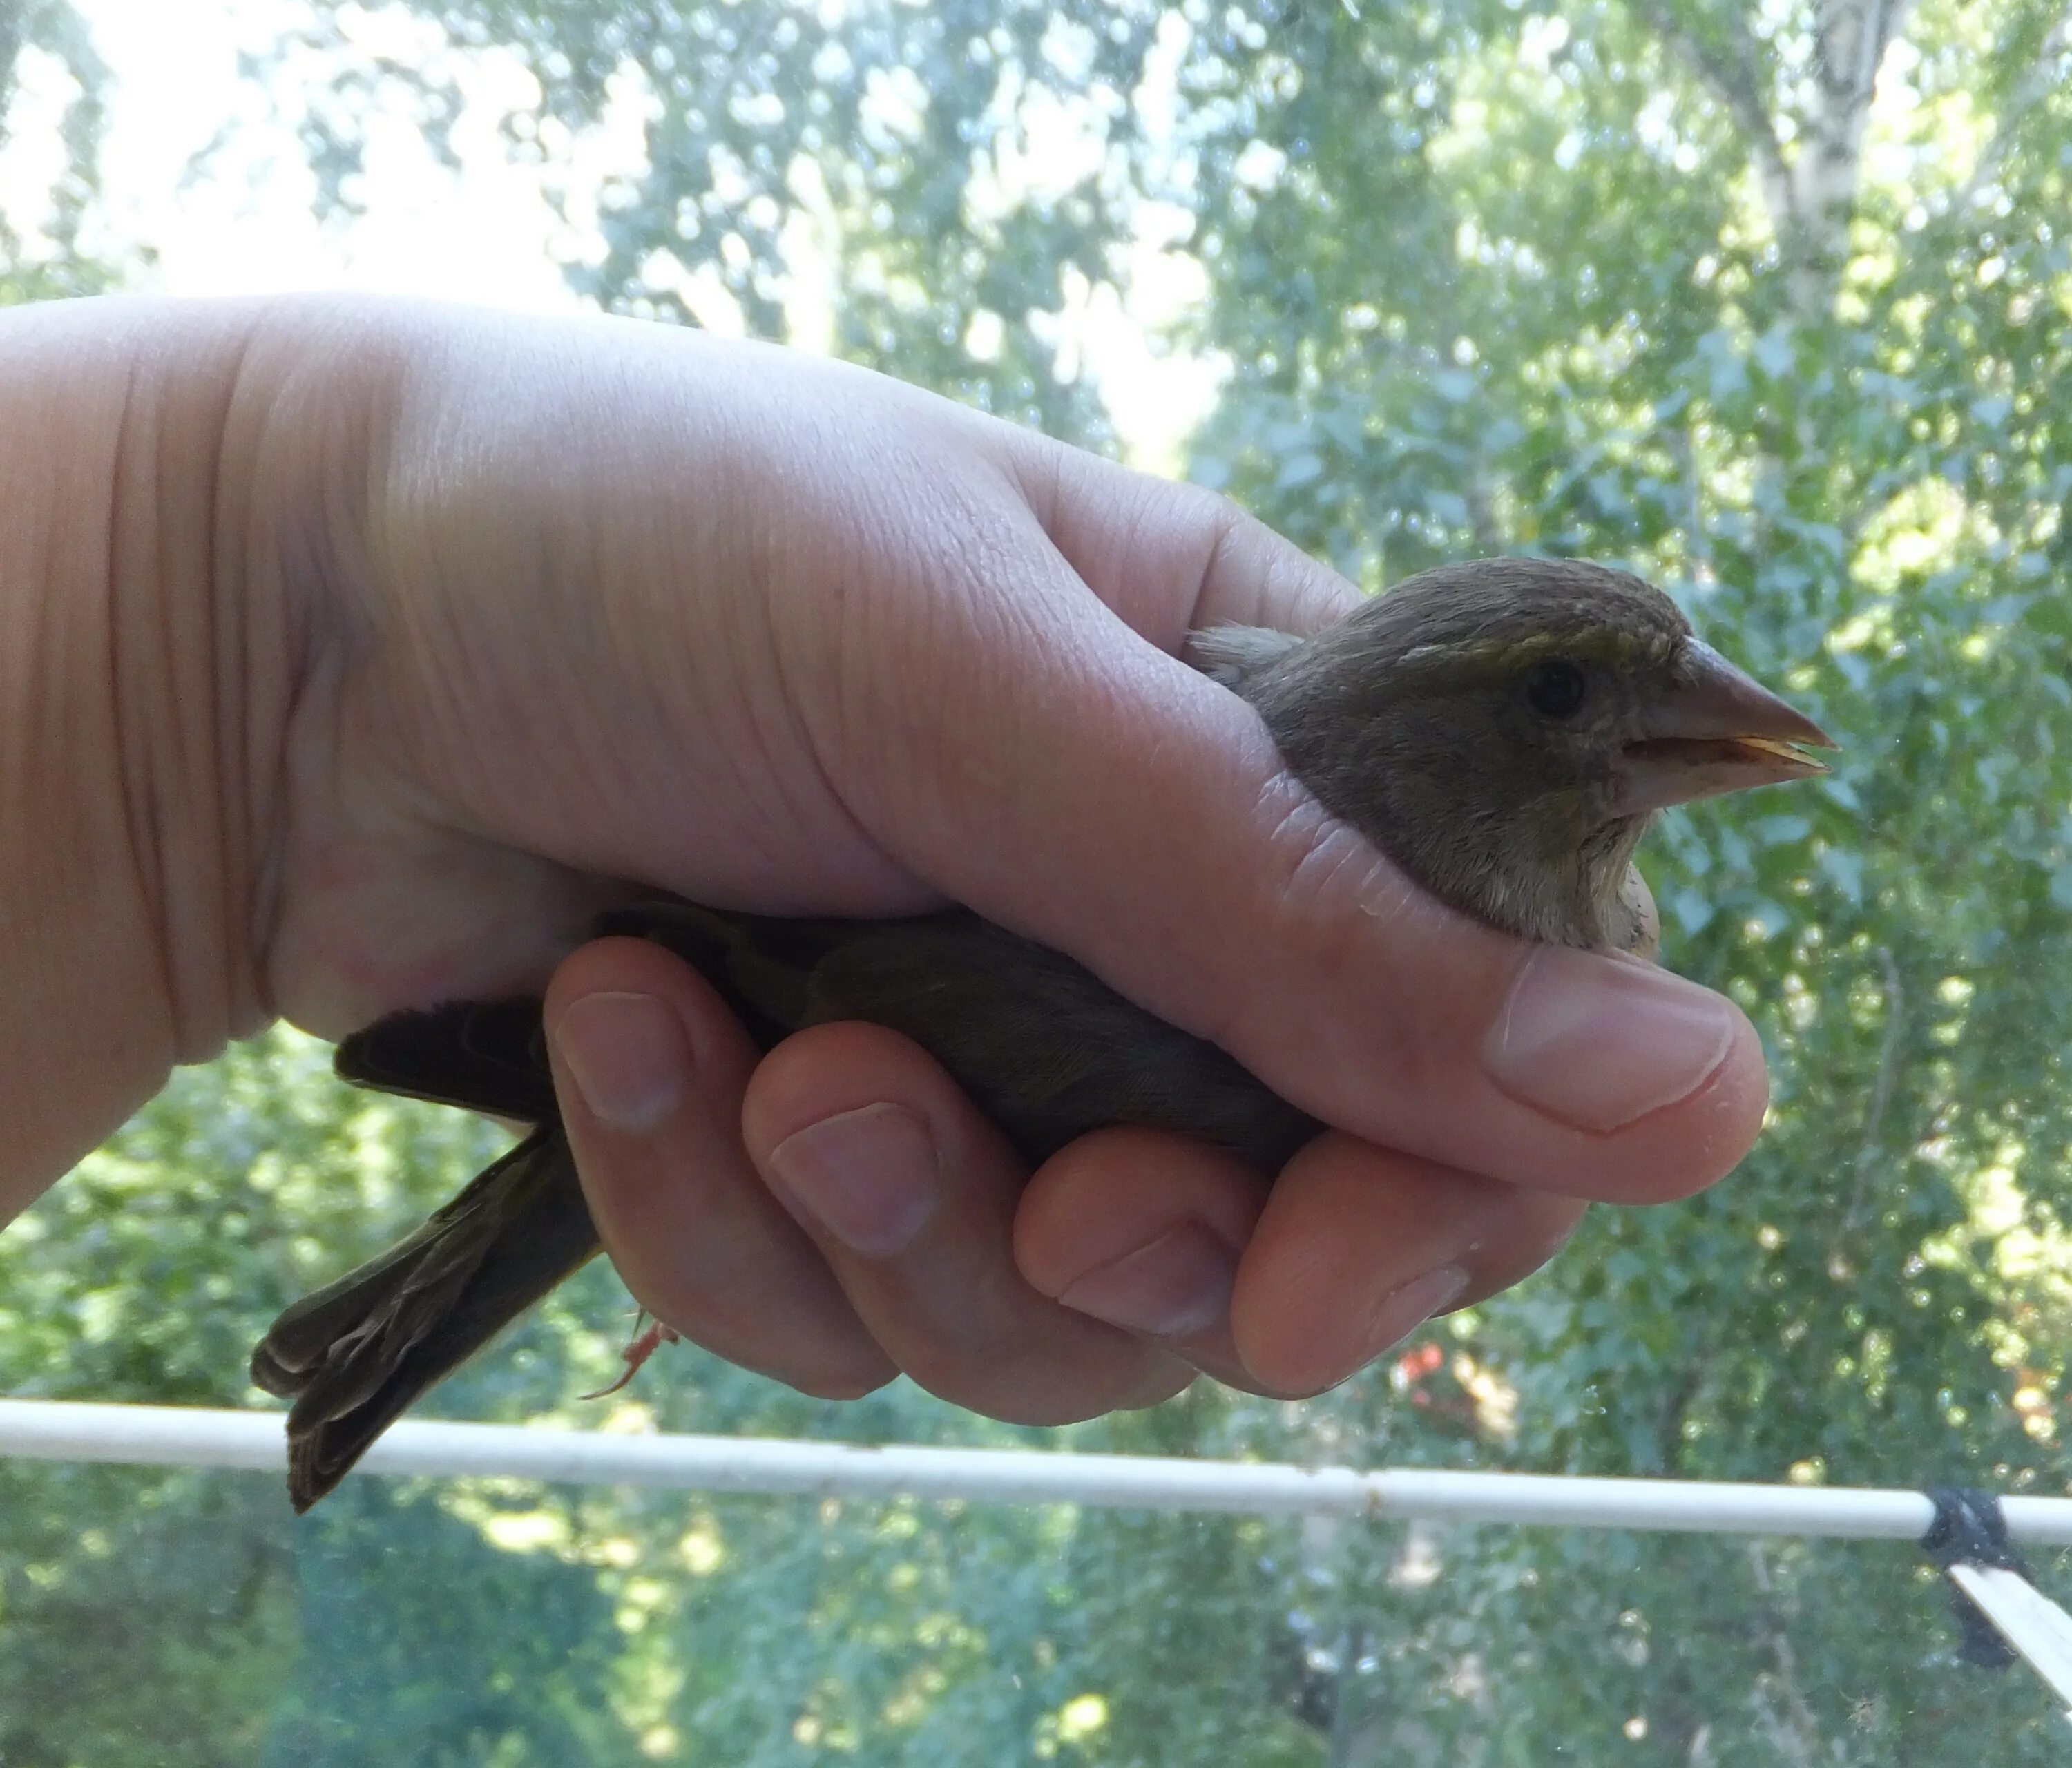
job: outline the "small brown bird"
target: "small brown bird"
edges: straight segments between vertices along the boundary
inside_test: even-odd
[[[1257,709],[1293,771],[1321,801],[1444,901],[1498,928],[1535,941],[1653,954],[1654,909],[1631,857],[1657,812],[1679,802],[1822,772],[1804,748],[1833,746],[1821,729],[1700,643],[1669,598],[1632,575],[1580,561],[1504,558],[1447,566],[1416,576],[1313,638],[1232,626],[1193,635],[1194,661]],[[896,1028],[932,1053],[1032,1163],[1103,1125],[1141,1124],[1199,1136],[1271,1174],[1320,1129],[1224,1053],[1131,1004],[1074,961],[957,909],[903,920],[779,919],[656,899],[606,915],[596,931],[650,938],[689,960],[721,990],[764,1049],[807,1025],[858,1018]],[[253,1353],[253,1379],[294,1403],[288,1421],[290,1496],[300,1511],[327,1492],[387,1426],[424,1392],[599,1250],[551,1086],[537,998],[390,1015],[339,1046],[336,1071],[354,1083],[532,1123],[535,1131],[399,1245],[285,1311]]]

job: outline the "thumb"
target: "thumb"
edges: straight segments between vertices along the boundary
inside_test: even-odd
[[[987,553],[985,582],[940,584],[928,662],[938,691],[918,718],[911,697],[875,708],[871,780],[853,783],[882,841],[939,889],[1001,923],[1071,954],[1129,997],[1227,1049],[1291,1101],[1354,1135],[1490,1177],[1579,1196],[1631,1202],[1684,1195],[1727,1173],[1753,1141],[1767,1097],[1761,1046],[1745,1016],[1725,998],[1635,960],[1523,944],[1445,908],[1315,800],[1285,768],[1265,729],[1247,705],[1170,656],[1191,625],[1235,618],[1303,630],[1342,612],[1357,593],[1279,537],[1204,492],[1128,472],[1029,438],[1009,445],[1003,464],[1031,513],[1026,528]]]

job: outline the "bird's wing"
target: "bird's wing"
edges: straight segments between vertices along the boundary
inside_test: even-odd
[[[720,911],[664,898],[606,914],[597,931],[653,940],[691,963],[716,985],[765,1050],[806,1026],[854,1019],[882,1024],[913,1039],[940,1063],[1033,1165],[1090,1130],[1130,1122],[1197,1135],[1271,1173],[1319,1128],[1272,1092],[1219,1047],[1175,1028],[1120,996],[1073,960],[957,908],[919,917],[882,919],[784,919]]]
[[[333,1067],[341,1078],[364,1088],[535,1124],[552,1119],[557,1109],[543,1037],[541,1001],[535,997],[488,1003],[457,1003],[426,1011],[396,1013],[345,1038],[336,1049]]]
[[[1218,1046],[1182,1031],[1126,999],[1071,959],[960,911],[915,921],[849,923],[856,931],[828,949],[811,974],[807,1022],[865,1018],[898,1030],[932,1054],[1033,1164],[1070,1141],[1100,1128],[1128,1123],[1189,1133],[1223,1147],[1264,1172],[1275,1172],[1320,1126],[1276,1096]]]
[[[767,1051],[805,1023],[812,972],[830,952],[857,936],[859,930],[882,923],[827,919],[787,919],[710,909],[676,898],[661,898],[639,902],[603,915],[596,925],[596,935],[639,937],[660,945],[691,964],[720,991],[760,1047]]]

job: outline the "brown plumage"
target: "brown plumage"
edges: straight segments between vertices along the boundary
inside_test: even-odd
[[[1819,729],[1700,643],[1672,601],[1635,577],[1578,561],[1499,559],[1445,567],[1411,580],[1312,639],[1236,627],[1194,635],[1194,661],[1256,707],[1293,772],[1315,796],[1445,902],[1504,931],[1547,943],[1652,952],[1652,907],[1630,862],[1645,828],[1665,804],[1820,771],[1800,746],[1827,744]],[[689,960],[720,989],[764,1049],[805,1026],[854,1018],[891,1026],[932,1053],[1033,1164],[1091,1129],[1125,1122],[1207,1138],[1270,1174],[1318,1129],[1220,1050],[1137,1008],[1075,962],[959,910],[900,920],[775,919],[659,898],[606,916],[596,931],[652,939]],[[284,1312],[253,1354],[253,1377],[266,1390],[290,1398],[290,1492],[298,1511],[320,1498],[413,1400],[598,1250],[551,1092],[537,999],[391,1015],[339,1046],[337,1071],[352,1083],[535,1123],[536,1130],[400,1245]]]

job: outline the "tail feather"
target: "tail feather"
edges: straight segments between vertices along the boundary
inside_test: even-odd
[[[290,1499],[300,1513],[331,1490],[383,1431],[419,1398],[600,1249],[565,1135],[554,1124],[519,1145],[403,1243],[285,1311],[254,1351],[251,1372],[259,1386],[294,1401],[288,1419]]]

